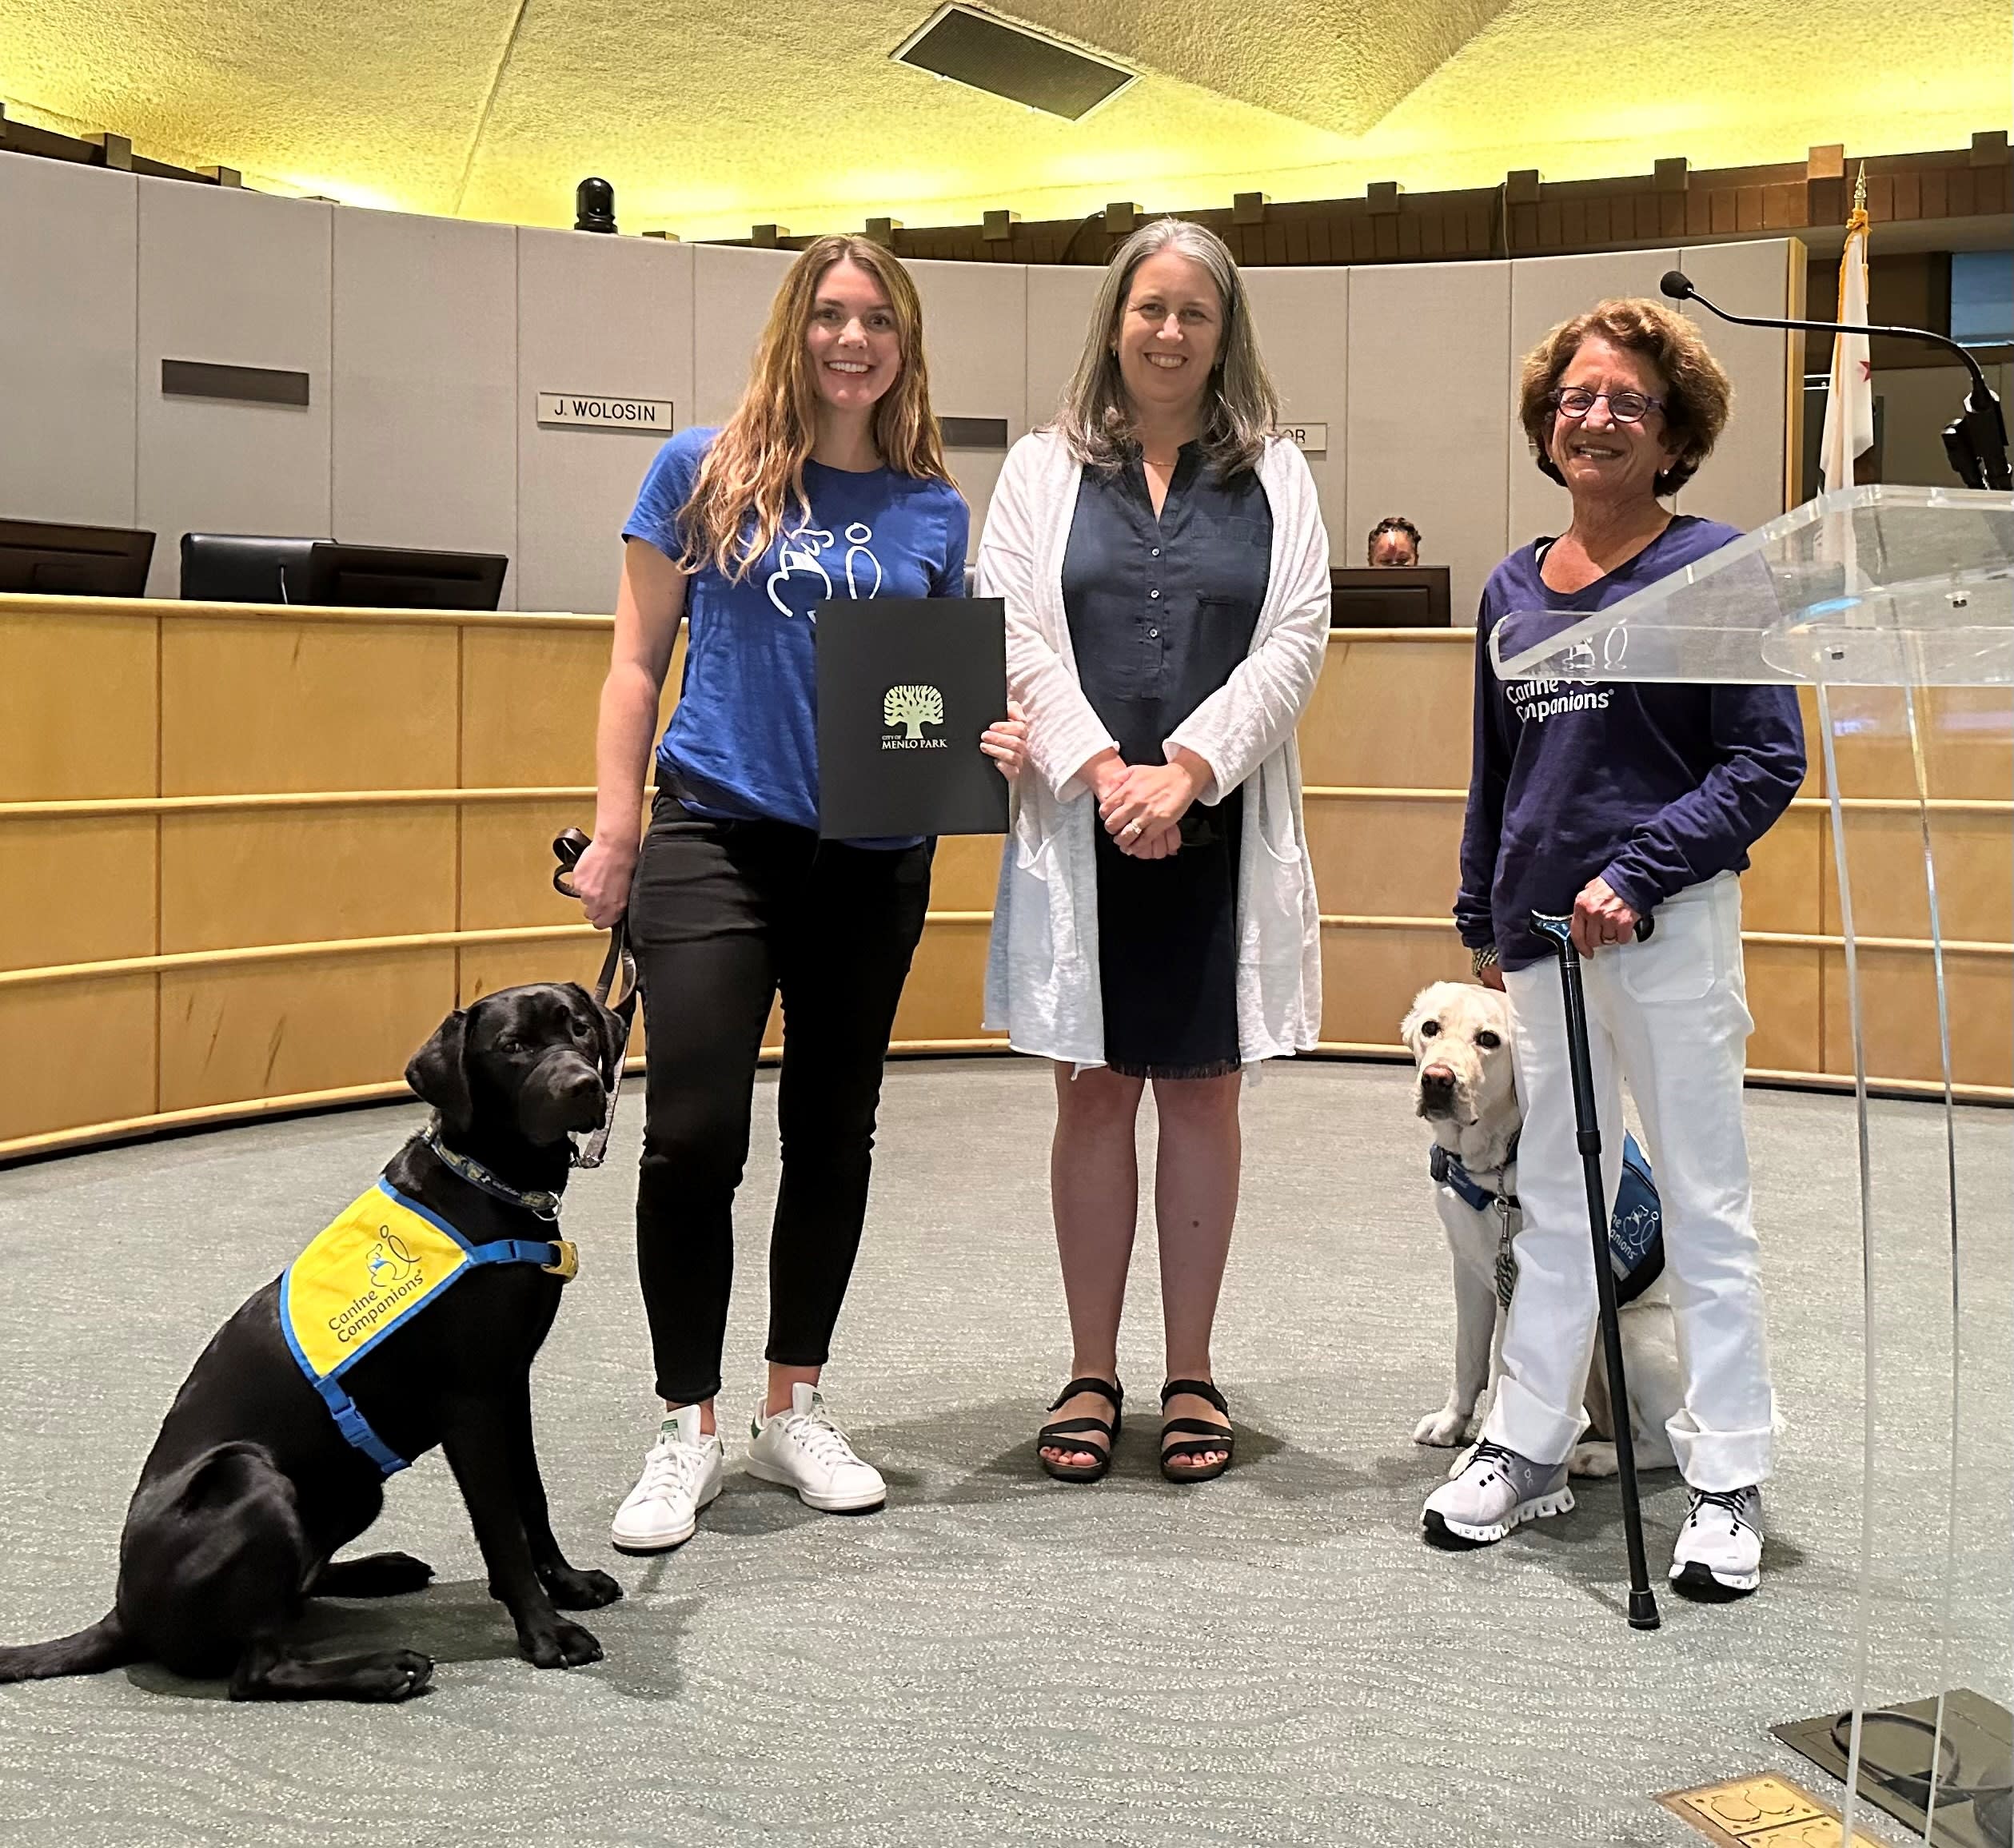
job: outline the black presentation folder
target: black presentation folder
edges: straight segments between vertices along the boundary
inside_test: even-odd
[[[1005,715],[1004,603],[999,599],[882,599],[827,600],[816,611],[821,838],[844,839],[1003,832],[1007,822],[1007,785],[978,741],[986,727]]]

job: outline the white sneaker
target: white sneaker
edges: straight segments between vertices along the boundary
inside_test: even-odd
[[[696,1529],[697,1512],[720,1495],[722,1480],[722,1447],[717,1434],[702,1435],[697,1405],[687,1405],[663,1421],[658,1436],[646,1454],[643,1470],[636,1484],[617,1511],[611,1527],[611,1541],[616,1550],[632,1553],[652,1553],[672,1549],[691,1538]]]
[[[1761,1488],[1753,1485],[1729,1492],[1691,1491],[1690,1511],[1677,1535],[1668,1578],[1682,1590],[1709,1599],[1745,1595],[1757,1589],[1764,1536]]]
[[[1478,1443],[1460,1471],[1429,1496],[1422,1511],[1423,1526],[1428,1543],[1450,1551],[1496,1543],[1524,1522],[1572,1511],[1576,1503],[1568,1484],[1568,1464],[1543,1464],[1486,1439]]]
[[[833,1423],[816,1388],[801,1381],[793,1385],[792,1408],[764,1418],[760,1396],[752,1420],[747,1469],[756,1478],[792,1488],[806,1504],[823,1512],[865,1512],[883,1505],[887,1487],[879,1472],[858,1456],[843,1432]]]

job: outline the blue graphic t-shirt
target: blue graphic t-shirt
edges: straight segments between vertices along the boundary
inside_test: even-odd
[[[680,699],[656,754],[660,775],[675,775],[692,809],[723,819],[772,819],[815,830],[819,810],[814,610],[831,598],[962,596],[970,515],[962,496],[945,481],[909,476],[886,468],[854,473],[807,460],[804,476],[812,519],[804,524],[792,508],[778,538],[738,583],[706,564],[686,584],[688,648]],[[680,431],[657,452],[624,531],[677,560],[684,548],[676,517],[690,496],[714,428]]]
[[[1689,685],[1597,681],[1593,649],[1558,677],[1506,683],[1497,678],[1488,653],[1489,635],[1507,613],[1545,609],[1593,614],[1741,536],[1734,527],[1680,515],[1644,551],[1581,591],[1554,591],[1540,575],[1548,540],[1524,547],[1499,565],[1485,587],[1478,619],[1473,764],[1455,914],[1462,942],[1474,948],[1495,943],[1505,967],[1515,969],[1548,958],[1550,947],[1529,929],[1531,913],[1569,914],[1581,889],[1598,875],[1640,916],[1681,889],[1748,863],[1748,850],[1788,806],[1805,775],[1805,747],[1796,691],[1789,686]],[[1602,644],[1611,665],[1626,657],[1628,632],[1618,625]]]

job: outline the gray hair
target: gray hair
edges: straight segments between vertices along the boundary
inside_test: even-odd
[[[1107,470],[1119,468],[1135,446],[1130,412],[1115,347],[1132,279],[1143,261],[1168,249],[1199,264],[1210,277],[1223,307],[1224,323],[1216,364],[1208,387],[1200,440],[1207,458],[1225,473],[1253,467],[1279,419],[1279,400],[1258,349],[1246,290],[1232,254],[1223,241],[1206,227],[1171,217],[1139,226],[1110,260],[1099,293],[1083,353],[1053,422],[1075,456],[1087,466]]]

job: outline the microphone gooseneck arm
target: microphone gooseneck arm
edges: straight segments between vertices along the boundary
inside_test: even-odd
[[[1968,371],[1972,384],[1963,416],[1944,432],[1945,447],[1955,469],[1968,487],[2004,489],[2014,485],[2007,457],[2007,437],[2000,404],[1973,354],[1954,340],[1928,330],[1902,326],[1857,325],[1786,317],[1744,316],[1725,310],[1701,293],[1681,270],[1667,271],[1659,283],[1661,294],[1674,301],[1695,300],[1720,319],[1739,325],[1868,336],[1880,335],[1918,341],[1944,347],[1956,354]]]

